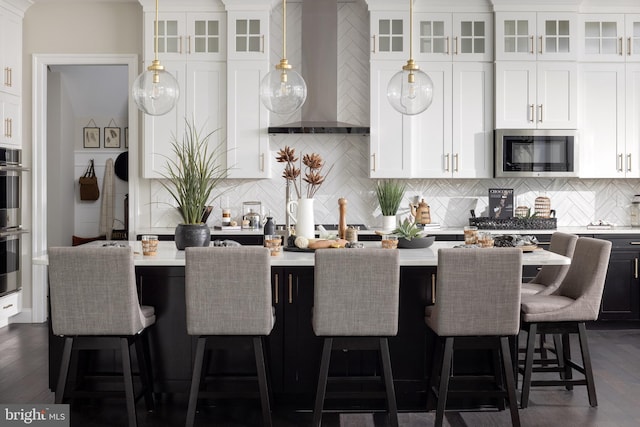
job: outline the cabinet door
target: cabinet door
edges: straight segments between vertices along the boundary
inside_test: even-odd
[[[591,63],[589,64],[580,64],[580,114],[579,127],[580,131],[579,148],[580,154],[579,175],[583,178],[607,178],[624,177],[624,125],[625,91],[624,64],[605,64]]]
[[[537,127],[543,129],[572,129],[577,127],[577,64],[573,62],[537,62],[537,102],[535,110],[536,122]]]
[[[640,63],[627,63],[625,67],[626,77],[625,93],[626,99],[625,112],[626,116],[625,125],[626,130],[625,147],[625,152],[626,156],[625,161],[625,172],[627,178],[640,178]]]
[[[635,251],[613,250],[610,259],[603,293],[599,319],[604,320],[635,320],[639,318],[640,312],[640,300],[639,289],[640,281],[638,278],[638,259],[639,253]]]
[[[414,46],[415,55],[416,59],[420,61],[450,61],[452,56],[451,33],[452,35],[452,17],[450,13],[419,13],[414,15],[414,21],[416,24],[414,38],[417,42],[417,51]]]
[[[511,61],[496,62],[496,129],[522,129],[535,128],[536,66],[536,62],[530,61],[515,62]]]
[[[578,50],[576,45],[577,14],[573,13],[567,13],[549,12],[549,13],[537,13],[537,31],[536,50],[537,60],[558,60],[567,61],[576,59]]]
[[[454,170],[455,163],[452,151],[452,100],[451,96],[452,78],[452,63],[430,62],[420,67],[433,80],[433,102],[427,110],[409,118],[412,122],[410,138],[412,169],[411,178],[436,178],[451,177]]]
[[[231,60],[237,59],[258,60],[267,60],[269,50],[268,41],[269,17],[268,12],[250,11],[251,12],[244,11],[240,12],[230,11],[228,13],[229,30],[228,51],[228,58]]]
[[[496,38],[495,42],[496,46],[496,60],[531,60],[536,58],[535,42],[536,24],[536,16],[535,12],[496,12],[495,17],[496,26],[495,31]]]
[[[401,70],[401,65],[393,61],[371,61],[371,83],[370,88],[371,92],[370,149],[370,168],[369,173],[371,178],[409,178],[411,174],[411,152],[408,138],[412,135],[409,130],[411,123],[409,117],[405,116],[393,109],[387,98],[387,86],[394,74]]]
[[[452,143],[453,162],[452,169],[454,178],[491,178],[493,174],[492,166],[493,126],[494,121],[493,112],[494,93],[493,88],[493,63],[453,63],[453,120]]]
[[[626,48],[626,53],[627,61],[640,61],[640,14],[627,14],[625,17]]]
[[[22,49],[22,18],[0,8],[0,22],[1,26],[0,31],[0,64],[3,70],[3,74],[2,85],[0,89],[2,91],[16,95],[20,95],[21,91]],[[16,127],[16,134],[20,128]]]
[[[158,13],[158,36],[157,45],[158,55],[161,59],[164,66],[164,61],[175,60],[184,60],[186,50],[185,46],[186,22],[186,15],[183,13]],[[155,46],[155,13],[150,12],[145,14],[144,38],[145,42],[144,51],[146,60],[150,60],[154,58]]]
[[[268,121],[268,113],[260,99],[260,84],[263,78],[268,72],[268,64],[264,61],[230,61],[227,66],[228,78],[228,104],[227,163],[230,168],[229,178],[266,178],[270,176],[269,137],[267,133]]]
[[[408,58],[409,48],[409,41],[407,35],[409,31],[409,16],[408,12],[379,11],[371,11],[371,59],[396,59],[400,60]]]
[[[7,146],[14,148],[21,146],[21,109],[20,98],[14,95],[0,94],[0,117],[2,117],[2,133],[0,136],[0,145]]]
[[[194,60],[222,60],[226,59],[226,18],[224,14],[214,13],[188,13],[186,19],[186,44],[185,48],[189,61]]]
[[[581,41],[580,52],[580,60],[585,61],[592,61],[621,62],[625,59],[623,54],[624,48],[623,44],[624,26],[624,15],[620,14],[582,14],[580,17],[580,37]]]
[[[453,61],[493,61],[493,16],[489,13],[454,13],[452,26],[453,34],[452,45]]]

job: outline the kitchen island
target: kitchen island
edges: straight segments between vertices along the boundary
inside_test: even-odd
[[[273,303],[276,314],[276,324],[268,340],[267,356],[276,405],[304,409],[312,408],[323,340],[314,335],[311,324],[311,316],[313,303],[314,254],[307,252],[286,252],[271,258],[272,268]],[[117,242],[132,245],[135,252],[136,275],[141,303],[156,307],[157,323],[149,330],[155,379],[155,392],[170,394],[188,392],[195,340],[186,333],[184,282],[184,252],[176,250],[173,242],[160,242],[158,254],[153,257],[141,256],[141,242]],[[456,246],[462,242],[435,242],[432,247],[424,249],[400,249],[400,308],[398,334],[389,341],[398,405],[401,410],[417,411],[426,409],[426,393],[431,363],[434,337],[424,323],[424,308],[435,300],[437,249]],[[253,354],[248,342],[236,340],[230,348],[217,351],[215,364],[211,368],[214,372],[234,375],[251,374],[254,370]],[[378,358],[376,353],[365,351],[339,351],[332,361],[332,375],[374,374],[378,373]],[[543,250],[523,254],[523,265],[569,264],[568,258]],[[57,380],[62,341],[59,337],[50,336],[50,386],[52,390]],[[94,362],[102,367],[117,369],[119,363],[116,356]],[[491,360],[474,357],[467,360],[461,352],[459,365],[485,363]],[[34,263],[47,264],[45,256],[34,259]],[[380,242],[367,242],[367,246],[380,246]],[[93,242],[92,245],[101,245],[105,242]]]

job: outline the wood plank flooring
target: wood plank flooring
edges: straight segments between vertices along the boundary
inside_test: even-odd
[[[640,427],[640,330],[634,326],[623,329],[590,329],[588,332],[595,373],[599,404],[597,408],[589,407],[585,387],[578,387],[572,392],[559,388],[532,389],[529,408],[520,411],[522,425],[528,427]],[[0,403],[53,403],[53,394],[48,390],[47,345],[47,327],[43,324],[16,324],[0,329]],[[71,413],[72,426],[110,427],[116,425],[126,425],[124,400],[77,402]],[[205,408],[198,413],[196,426],[212,425],[228,427],[260,426],[259,408],[232,403],[222,408]],[[139,427],[166,427],[183,426],[186,412],[186,401],[164,401],[159,404],[155,412],[147,414],[141,401],[138,408]],[[508,411],[496,412],[447,412],[445,425],[453,427],[495,427],[511,425]],[[328,414],[323,417],[323,427],[379,427],[388,425],[385,414]],[[310,413],[274,412],[274,427],[294,427],[311,425]],[[399,419],[401,427],[433,426],[433,413],[401,413]]]

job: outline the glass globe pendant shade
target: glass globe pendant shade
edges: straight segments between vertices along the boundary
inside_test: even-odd
[[[433,83],[430,77],[425,73],[418,69],[408,70],[405,69],[395,74],[390,81],[387,88],[387,97],[394,109],[403,114],[408,115],[413,115],[421,113],[427,109],[431,104],[433,99]]]
[[[137,77],[132,88],[132,95],[139,109],[149,115],[157,116],[166,114],[174,108],[179,98],[180,93],[178,83],[174,77],[168,72],[163,69],[153,69],[152,66]]]
[[[305,82],[301,75],[292,69],[283,69],[277,68],[267,74],[263,79],[260,86],[260,94],[261,100],[267,109],[276,114],[290,114],[298,110],[305,102],[307,95],[307,87]]]

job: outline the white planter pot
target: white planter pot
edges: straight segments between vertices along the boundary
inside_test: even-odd
[[[383,222],[382,227],[383,231],[391,231],[397,228],[396,216],[394,215],[392,216],[383,216]]]

